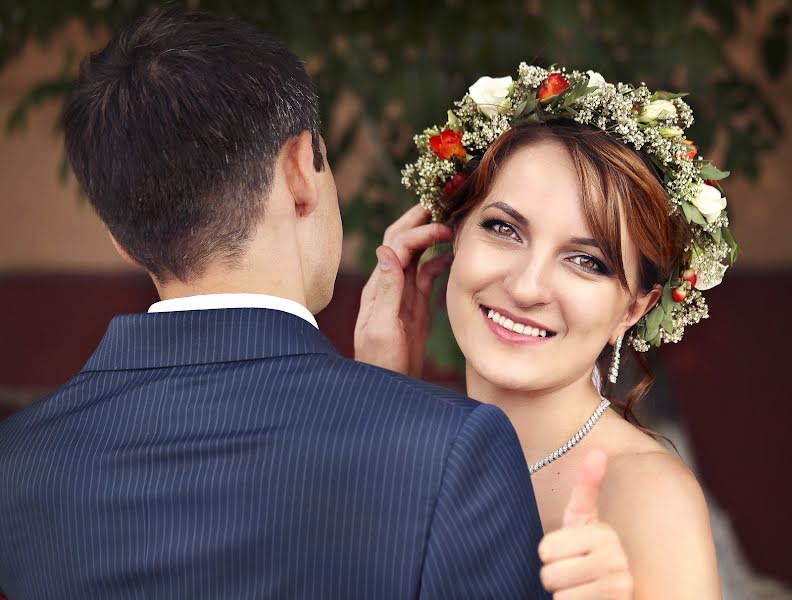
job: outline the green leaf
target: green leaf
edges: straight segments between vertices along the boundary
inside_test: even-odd
[[[581,80],[575,84],[566,91],[562,106],[566,107],[570,107],[574,102],[587,93],[588,88],[587,81],[583,81]]]
[[[699,170],[701,175],[703,179],[712,181],[716,181],[724,179],[730,175],[730,171],[721,171],[714,166],[710,163],[703,163]]]
[[[663,288],[662,295],[660,303],[666,314],[670,314],[673,310],[675,303],[672,297],[672,288],[669,281]]]
[[[666,315],[664,319],[662,320],[661,324],[664,331],[670,334],[674,332],[674,325],[673,320],[670,315]]]
[[[729,258],[730,264],[734,264],[739,256],[741,251],[739,246],[734,238],[732,232],[726,227],[721,228],[724,241],[726,242],[730,249]]]
[[[651,100],[670,100],[678,98],[682,98],[689,95],[687,92],[683,93],[673,93],[665,91],[656,91],[651,95]]]
[[[647,330],[647,339],[650,340],[654,339],[658,334],[661,323],[665,316],[665,312],[662,306],[657,305],[647,316],[646,322]]]
[[[646,340],[646,331],[647,333],[646,325],[646,321],[645,317],[640,319],[637,328],[637,336],[642,339]]]
[[[722,232],[721,228],[720,228],[708,233],[710,233],[709,234],[715,242],[719,244],[722,240]]]
[[[701,226],[707,226],[707,221],[696,207],[686,201],[682,201],[682,209],[685,216],[688,222],[696,223]]]

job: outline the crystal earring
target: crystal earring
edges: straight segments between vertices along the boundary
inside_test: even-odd
[[[620,335],[617,339],[614,347],[610,369],[608,378],[611,384],[615,384],[619,373],[620,361],[620,352],[623,340],[623,335]]]

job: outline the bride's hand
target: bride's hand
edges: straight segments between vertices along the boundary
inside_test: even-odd
[[[562,528],[545,536],[539,546],[539,555],[544,564],[540,574],[542,583],[555,600],[568,599],[632,599],[634,583],[625,552],[618,535],[612,527],[598,520],[598,498],[607,463],[607,456],[599,450],[590,453],[585,459],[565,510]]]
[[[430,223],[430,213],[421,206],[416,204],[386,230],[382,246],[377,249],[378,264],[361,293],[361,303],[354,334],[355,359],[416,377],[420,377],[423,363],[424,348],[430,325],[431,316],[429,303],[434,280],[451,264],[451,253],[441,254],[423,262],[419,261],[425,250],[436,244],[449,241],[452,236],[450,228],[440,223]]]

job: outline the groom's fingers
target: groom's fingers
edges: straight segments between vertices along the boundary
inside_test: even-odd
[[[577,479],[564,512],[562,527],[577,527],[598,521],[598,503],[600,490],[607,466],[607,456],[603,451],[595,449],[588,453],[578,473]]]
[[[418,226],[429,222],[431,213],[424,208],[421,204],[417,204],[410,209],[388,227],[384,233],[383,244],[388,245],[392,247],[392,242],[394,238],[403,232]]]

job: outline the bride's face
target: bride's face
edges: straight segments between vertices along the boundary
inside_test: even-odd
[[[579,179],[567,151],[556,142],[542,142],[516,151],[501,168],[489,195],[468,215],[455,240],[455,256],[449,279],[446,304],[454,334],[473,374],[500,388],[519,390],[556,389],[590,376],[596,360],[606,343],[611,343],[640,317],[649,299],[626,291],[593,238],[584,216]],[[630,290],[638,288],[638,253],[629,239],[622,237],[623,259]]]

